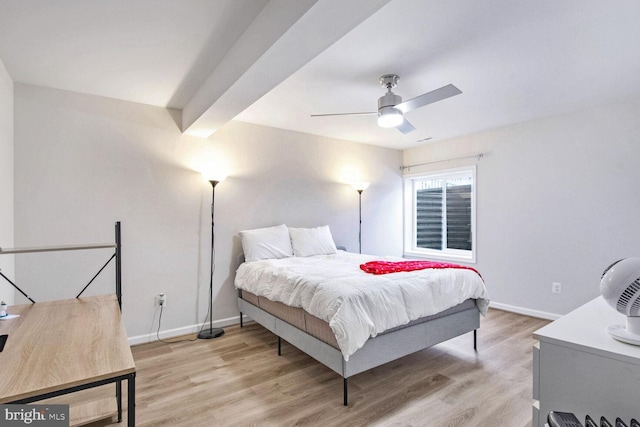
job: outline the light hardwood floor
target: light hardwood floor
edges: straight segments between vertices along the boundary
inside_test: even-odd
[[[137,369],[137,396],[136,417],[138,426],[286,426],[293,425],[326,426],[492,426],[524,427],[531,425],[532,383],[532,332],[548,323],[547,321],[491,309],[478,330],[478,353],[473,350],[473,338],[471,333],[349,378],[349,407],[342,406],[342,378],[294,347],[283,342],[282,356],[277,357],[277,338],[259,325],[253,323],[225,328],[226,334],[221,338],[171,344],[153,343],[132,347]],[[103,421],[100,426],[121,425]]]

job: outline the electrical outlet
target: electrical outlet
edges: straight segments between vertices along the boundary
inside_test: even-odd
[[[155,299],[155,303],[156,307],[161,306],[165,307],[166,309],[167,303],[167,297],[165,293],[161,293],[157,295]]]
[[[560,294],[561,292],[561,283],[557,282],[552,282],[552,293],[556,294]]]

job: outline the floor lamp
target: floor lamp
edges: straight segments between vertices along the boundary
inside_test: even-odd
[[[219,337],[225,334],[223,328],[214,328],[212,323],[213,313],[212,307],[213,293],[213,274],[215,270],[215,257],[214,234],[214,212],[215,186],[225,178],[223,177],[216,179],[208,179],[211,184],[212,188],[211,217],[211,253],[210,274],[209,297],[209,328],[201,330],[197,337],[200,339],[210,339]]]
[[[370,184],[367,182],[357,182],[352,184],[352,187],[358,192],[359,196],[359,253],[362,253],[361,243],[362,225],[361,199],[362,193],[363,191],[367,189]]]

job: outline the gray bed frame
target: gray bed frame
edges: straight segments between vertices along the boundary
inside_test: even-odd
[[[343,405],[348,406],[348,378],[357,374],[469,332],[473,331],[474,349],[477,350],[477,330],[480,324],[480,313],[475,305],[463,310],[386,332],[368,340],[364,346],[351,355],[348,361],[344,359],[341,351],[282,320],[245,300],[239,294],[238,305],[240,312],[240,325],[243,326],[243,313],[273,333],[278,337],[278,355],[281,355],[281,338],[288,342],[331,369],[343,377]]]

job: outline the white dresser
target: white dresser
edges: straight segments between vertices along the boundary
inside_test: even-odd
[[[584,423],[586,413],[599,423],[600,417],[605,416],[611,421],[619,417],[627,423],[632,418],[640,419],[640,347],[616,341],[605,330],[610,324],[625,324],[626,318],[609,306],[599,297],[533,333],[538,342],[533,349],[533,426],[544,427],[549,411],[572,412]]]

